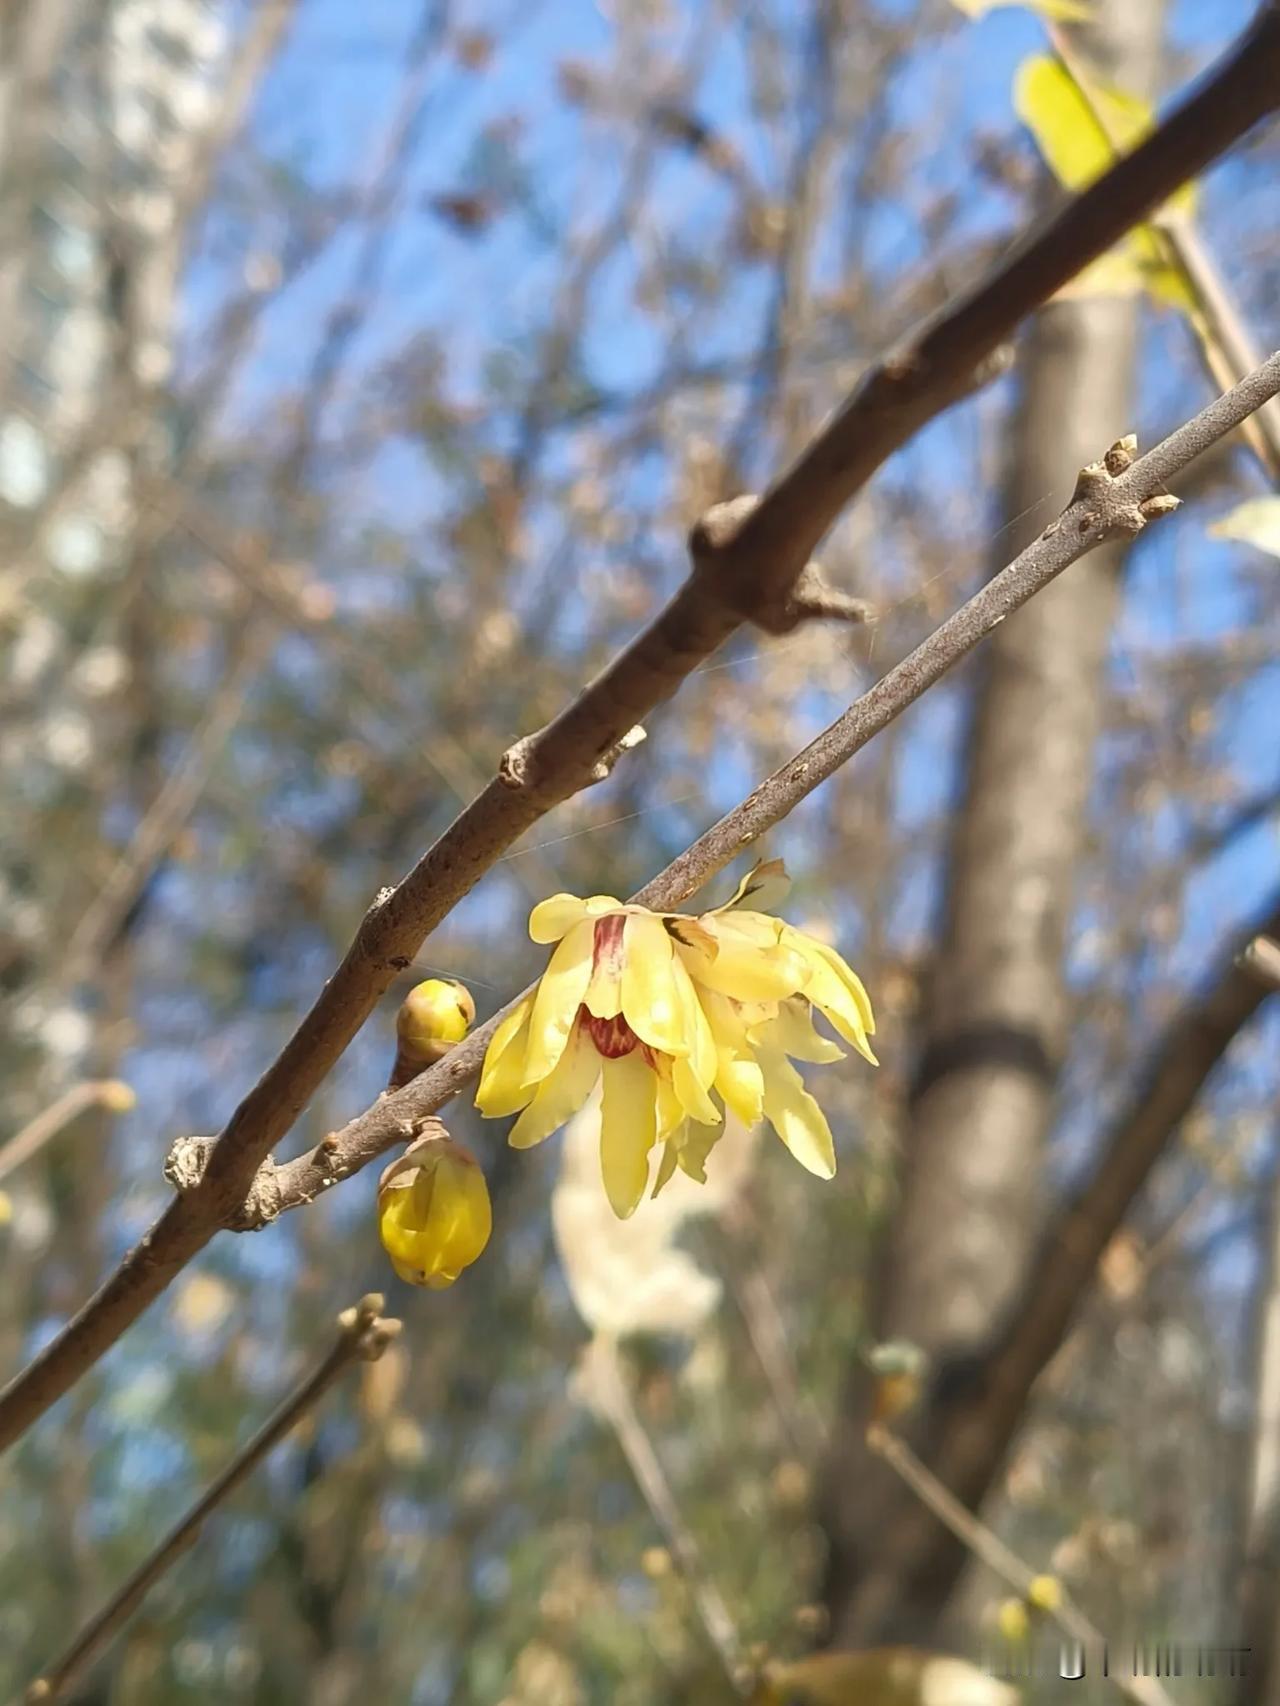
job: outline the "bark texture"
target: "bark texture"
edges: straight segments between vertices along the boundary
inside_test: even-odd
[[[931,984],[908,1131],[904,1140],[899,1204],[879,1264],[872,1309],[877,1336],[912,1340],[930,1353],[943,1392],[986,1358],[1020,1297],[1043,1225],[1039,1183],[1067,1022],[1063,945],[1088,831],[1086,811],[1100,716],[1102,678],[1125,547],[1117,543],[1092,554],[996,632],[982,656],[962,792],[952,834],[944,921]],[[1022,391],[1012,431],[1001,550],[1034,536],[1069,496],[1077,470],[1134,425],[1134,374],[1140,308],[1132,298],[1080,298],[1053,302],[1038,313],[1021,350]],[[831,1550],[829,1585],[832,1637],[839,1646],[928,1636],[961,1560],[937,1524],[927,1523],[914,1551],[886,1550],[886,1537],[909,1526],[912,1495],[862,1445],[869,1395],[856,1375],[835,1442],[830,1478]],[[1149,90],[1160,47],[1162,0],[1106,8],[1079,39],[1091,62],[1118,86]],[[924,1416],[919,1440],[928,1459],[930,1424]]]

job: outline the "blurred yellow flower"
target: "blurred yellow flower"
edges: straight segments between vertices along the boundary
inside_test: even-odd
[[[488,1047],[476,1103],[489,1118],[521,1113],[509,1136],[513,1147],[531,1147],[565,1124],[602,1079],[601,1163],[606,1192],[617,1216],[629,1217],[645,1193],[653,1144],[663,1146],[653,1191],[662,1189],[677,1165],[699,1182],[728,1110],[749,1127],[765,1117],[800,1164],[823,1178],[835,1173],[831,1129],[791,1061],[823,1062],[843,1057],[844,1050],[815,1031],[810,1014],[816,1006],[845,1040],[872,1063],[873,1014],[864,986],[836,951],[775,917],[749,908],[786,882],[780,861],[756,867],[726,905],[697,917],[659,913],[606,896],[555,895],[533,908],[528,929],[535,943],[557,944],[537,988],[502,1021]]]
[[[447,1137],[426,1139],[414,1144],[384,1171],[379,1182],[377,1207],[380,1237],[398,1275],[411,1283],[439,1290],[453,1284],[462,1269],[476,1260],[488,1242],[492,1226],[490,1200],[484,1175],[473,1154]]]

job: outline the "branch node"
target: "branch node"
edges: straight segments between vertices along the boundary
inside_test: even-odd
[[[518,740],[504,752],[500,760],[497,775],[501,785],[514,791],[527,787],[529,778],[529,756],[532,744],[531,737],[525,736]]]
[[[759,494],[741,494],[735,498],[710,506],[694,524],[688,536],[689,550],[697,570],[706,569],[714,558],[722,554],[733,545],[744,523],[759,506],[761,500]]]
[[[641,725],[637,724],[627,731],[602,757],[593,767],[590,780],[594,783],[606,780],[612,772],[620,757],[625,753],[632,750],[647,739],[647,730]]]
[[[355,1355],[365,1361],[378,1361],[387,1346],[402,1330],[402,1323],[396,1318],[382,1318],[381,1312],[385,1305],[384,1295],[375,1292],[367,1294],[354,1305],[342,1311],[337,1318],[339,1330],[343,1336],[352,1340]]]
[[[838,620],[862,625],[875,618],[876,611],[873,605],[829,585],[817,561],[810,561],[803,569],[781,613],[785,626],[769,626],[770,633],[788,633],[803,621],[811,619]]]
[[[279,1170],[274,1160],[268,1159],[262,1163],[250,1184],[245,1201],[230,1225],[230,1230],[239,1231],[259,1230],[279,1217],[283,1207],[282,1194],[278,1176]]]
[[[185,1136],[177,1139],[172,1145],[163,1165],[163,1175],[178,1195],[183,1198],[196,1190],[202,1181],[208,1160],[216,1140],[207,1136]]]
[[[1137,435],[1132,433],[1126,435],[1112,444],[1105,454],[1103,461],[1106,471],[1114,478],[1125,472],[1133,463],[1137,450]]]
[[[1082,502],[1097,502],[1103,500],[1111,487],[1113,478],[1104,461],[1096,461],[1087,465],[1079,471],[1070,502],[1071,505]]]

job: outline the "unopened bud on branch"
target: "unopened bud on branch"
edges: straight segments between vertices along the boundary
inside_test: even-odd
[[[400,1088],[442,1057],[453,1046],[464,1038],[475,1018],[474,1002],[468,990],[456,981],[432,978],[417,984],[404,999],[397,1016],[397,1054],[387,1088]]]

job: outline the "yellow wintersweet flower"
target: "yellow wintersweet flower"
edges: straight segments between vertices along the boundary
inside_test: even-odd
[[[445,1136],[418,1141],[384,1171],[379,1182],[377,1207],[380,1237],[398,1275],[407,1282],[440,1290],[454,1283],[462,1269],[476,1260],[487,1244],[492,1228],[491,1206],[484,1175],[473,1154]]]
[[[756,867],[727,905],[697,917],[659,913],[606,896],[555,895],[533,908],[528,929],[534,942],[557,944],[536,990],[507,1015],[490,1042],[475,1103],[490,1118],[521,1112],[508,1141],[520,1149],[541,1142],[578,1111],[602,1079],[601,1163],[605,1189],[618,1217],[629,1217],[645,1192],[653,1144],[664,1145],[653,1190],[660,1190],[677,1166],[704,1183],[706,1158],[722,1131],[726,1109],[750,1126],[765,1117],[800,1164],[823,1178],[835,1173],[834,1147],[828,1123],[791,1062],[842,1059],[844,1050],[815,1031],[810,1015],[816,1006],[845,1040],[874,1065],[872,1007],[861,982],[835,950],[776,918],[747,907],[786,879],[780,861]]]

